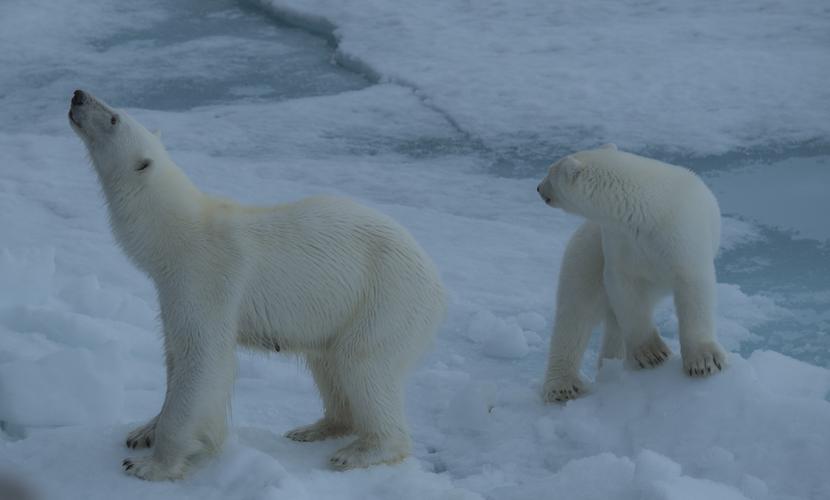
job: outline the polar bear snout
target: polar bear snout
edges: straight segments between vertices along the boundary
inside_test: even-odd
[[[70,110],[68,116],[71,123],[73,125],[79,129],[83,128],[81,121],[82,112],[78,108],[83,105],[87,100],[86,94],[80,90],[75,90],[72,97]]]
[[[90,94],[79,89],[74,91],[71,101],[71,106],[68,115],[70,121],[76,131],[83,137],[90,139],[95,136],[112,131],[119,122],[119,117],[116,112]]]
[[[71,102],[71,106],[79,106],[83,105],[86,100],[86,94],[81,90],[75,90],[72,97]]]
[[[549,189],[548,184],[545,180],[540,183],[537,187],[537,192],[546,204],[553,206],[552,196]]]

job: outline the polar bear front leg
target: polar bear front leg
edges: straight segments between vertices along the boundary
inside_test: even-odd
[[[690,376],[700,377],[721,371],[727,365],[727,354],[715,338],[714,316],[716,289],[714,266],[710,265],[704,273],[680,279],[674,291],[674,297],[679,326],[679,335],[684,372]]]
[[[155,439],[155,430],[159,416],[157,415],[145,424],[137,428],[130,431],[126,439],[126,447],[133,449],[139,449],[151,447]]]
[[[546,403],[563,402],[585,394],[587,385],[580,374],[580,365],[594,326],[598,324],[601,316],[596,301],[565,303],[571,301],[560,301],[557,310],[554,323],[554,330],[551,338],[548,361],[543,388],[543,398]]]
[[[165,307],[162,303],[162,318],[176,369],[170,379],[166,402],[157,420],[155,428],[155,445],[152,455],[144,458],[127,458],[122,463],[122,468],[127,474],[152,481],[180,479],[184,476],[193,459],[199,456],[215,452],[222,446],[226,433],[227,410],[235,368],[235,337],[228,317],[218,317],[204,309],[194,309],[202,313],[186,318],[176,312],[170,317],[165,318]]]
[[[159,415],[157,415],[145,424],[131,431],[128,435],[125,443],[128,448],[137,449],[148,448],[152,446],[155,439],[155,429],[158,421]],[[165,399],[162,408],[162,412],[167,403],[173,370],[173,358],[171,350],[166,347],[165,352],[166,384],[166,390]]]
[[[656,294],[647,284],[612,271],[606,268],[604,281],[612,311],[622,332],[625,345],[626,365],[630,368],[652,368],[658,366],[671,356],[671,350],[662,339],[652,319],[653,307],[656,300]]]
[[[352,433],[351,412],[346,395],[336,374],[336,359],[330,354],[324,355],[309,355],[307,359],[308,366],[312,374],[324,406],[324,415],[322,419],[310,425],[297,428],[286,433],[286,437],[295,441],[308,442],[343,436]]]
[[[598,225],[586,221],[574,234],[569,242],[560,269],[553,333],[551,337],[548,362],[543,387],[543,400],[548,403],[561,402],[576,398],[586,392],[587,385],[580,374],[581,362],[593,329],[601,320],[607,308],[602,278],[603,270],[603,258],[600,229]]]

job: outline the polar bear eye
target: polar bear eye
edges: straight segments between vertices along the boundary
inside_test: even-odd
[[[110,121],[112,125],[116,125],[116,124],[118,121],[118,116],[113,114]]]
[[[153,162],[149,159],[144,159],[139,162],[137,168],[136,166],[136,171],[143,171],[147,169],[152,163]]]

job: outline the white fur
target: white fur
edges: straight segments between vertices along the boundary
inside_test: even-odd
[[[159,299],[167,365],[167,393],[160,415],[128,436],[129,447],[155,446],[151,457],[124,461],[127,472],[151,480],[181,478],[196,457],[219,450],[226,435],[226,418],[235,370],[235,346],[239,344],[256,349],[294,353],[305,356],[325,405],[325,414],[318,423],[287,433],[292,439],[306,441],[356,433],[357,440],[336,453],[330,463],[340,469],[403,460],[410,446],[403,410],[404,375],[427,347],[445,313],[444,292],[434,266],[412,237],[389,217],[342,198],[314,197],[290,204],[252,208],[202,194],[169,157],[158,138],[125,114],[85,94],[86,102],[73,104],[70,114],[71,125],[86,144],[107,201],[112,229],[123,251],[154,281]]]
[[[574,154],[557,161],[537,189],[548,205],[588,218],[571,239],[562,263],[557,298],[557,307],[544,390],[546,401],[559,401],[573,398],[586,389],[578,370],[592,330],[601,321],[606,325],[601,358],[625,358],[628,366],[635,368],[652,367],[661,364],[671,354],[652,321],[653,308],[662,296],[673,294],[679,321],[679,333],[684,369],[690,376],[704,376],[720,370],[726,363],[726,354],[716,340],[714,323],[715,281],[714,260],[720,239],[720,211],[715,197],[697,176],[687,169],[619,151],[611,144],[598,149]]]

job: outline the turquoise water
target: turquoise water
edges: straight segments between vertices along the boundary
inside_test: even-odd
[[[780,319],[754,329],[761,340],[746,343],[743,347],[748,351],[760,347],[769,348],[818,365],[830,366],[830,197],[827,193],[830,186],[830,154],[826,151],[822,155],[794,156],[705,171],[704,177],[718,196],[724,213],[759,223],[760,239],[723,253],[717,261],[720,281],[739,284],[747,293],[768,295],[790,312]]]

